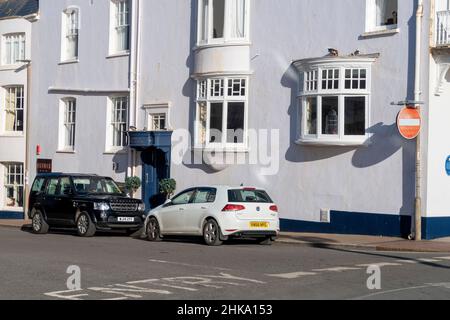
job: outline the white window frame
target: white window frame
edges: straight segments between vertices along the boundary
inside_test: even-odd
[[[74,62],[78,61],[79,57],[80,41],[80,27],[81,23],[80,14],[80,9],[77,7],[69,7],[62,12],[61,40],[61,62]],[[69,56],[68,52],[70,37],[75,43],[75,54]],[[74,14],[76,19],[72,20]]]
[[[107,128],[106,151],[107,153],[116,152],[122,151],[126,149],[128,145],[127,137],[125,133],[125,138],[119,138],[118,133],[116,132],[126,133],[129,128],[129,111],[130,113],[129,96],[118,96],[112,96],[108,98],[107,117]],[[126,100],[126,104],[125,108],[126,112],[126,119],[115,119],[116,108],[120,105],[121,109],[125,100]],[[125,126],[124,129],[120,127]]]
[[[217,77],[206,78],[198,79],[197,84],[196,122],[195,127],[195,144],[195,149],[226,151],[244,151],[248,150],[248,123],[249,105],[248,101],[249,85],[249,76],[240,76]],[[231,143],[227,142],[228,105],[233,102],[244,103],[244,118],[243,139],[243,143]],[[218,143],[210,142],[211,130],[210,125],[211,103],[223,103],[222,130],[222,142]],[[245,80],[245,95],[229,96],[229,80]],[[201,141],[200,133],[201,131],[200,104],[202,104],[207,108],[206,117],[205,142]],[[221,80],[223,80],[224,86],[223,90],[224,94],[223,96],[214,96],[211,86]],[[203,84],[205,80],[207,84],[206,96],[201,95]]]
[[[110,24],[109,55],[115,55],[128,54],[130,51],[131,19],[131,0],[110,0]],[[120,37],[119,35],[120,29],[128,34],[128,40],[125,48],[119,48],[119,41]],[[121,9],[126,9],[125,11],[121,11]]]
[[[77,117],[77,99],[72,97],[66,97],[60,100],[59,124],[59,152],[75,152],[76,144],[76,137],[77,129],[76,131]]]
[[[299,109],[298,111],[300,120],[298,144],[325,145],[366,145],[370,138],[370,134],[367,130],[370,125],[371,84],[372,62],[346,62],[340,61],[332,63],[322,63],[306,65],[300,77],[303,81],[299,95]],[[345,99],[348,97],[365,97],[365,125],[366,131],[364,135],[345,135]],[[338,133],[335,135],[324,134],[322,129],[322,99],[325,97],[338,97]],[[346,89],[345,85],[347,69],[362,69],[366,70],[366,89]],[[339,85],[339,89],[324,89],[322,85],[322,70],[340,69]],[[316,134],[309,134],[308,130],[307,106],[307,98],[317,98],[317,107]],[[314,90],[309,90],[307,74],[313,71],[318,71],[317,88]]]
[[[223,38],[213,38],[213,5],[210,4],[215,0],[198,0],[197,33],[197,46],[201,46],[218,44],[233,43],[248,43],[250,40],[250,4],[251,0],[245,0],[244,17],[244,37],[235,37],[231,36],[231,24],[229,20],[229,15],[227,15],[231,8],[230,0],[225,0],[224,34]],[[208,3],[207,7],[208,13],[204,16],[203,13],[206,3]],[[203,33],[207,34],[207,39],[203,39]],[[204,17],[206,21],[202,21]]]
[[[17,65],[20,64],[20,60],[25,60],[26,56],[26,37],[25,33],[11,33],[3,35],[2,40],[2,65],[7,66]],[[16,43],[18,51],[16,53],[15,47]]]
[[[7,86],[3,88],[4,93],[3,114],[2,124],[3,132],[9,135],[23,135],[26,129],[25,126],[25,89],[23,85],[15,85],[13,86]],[[6,122],[8,118],[8,112],[14,112],[14,119],[13,130],[8,130]],[[18,112],[22,112],[22,130],[18,130],[19,125],[17,116]],[[11,102],[11,96],[13,90],[15,99],[15,100]]]
[[[23,210],[24,202],[21,207],[17,202],[18,197],[19,189],[22,188],[22,202],[26,201],[25,200],[25,183],[24,164],[16,162],[6,162],[2,164],[3,173],[2,178],[3,192],[2,196],[3,202],[2,206],[5,210],[12,211],[18,211]],[[13,188],[14,197],[15,201],[14,206],[8,206],[8,201],[7,192],[8,188]],[[14,174],[9,171],[14,166],[15,170]],[[15,182],[10,184],[11,179]],[[17,179],[20,183],[15,183]]]
[[[373,33],[394,32],[398,32],[398,20],[397,24],[385,25],[378,25],[377,20],[378,18],[377,13],[377,9],[376,0],[366,0],[366,33]],[[395,0],[397,1],[397,21],[399,17],[399,0]]]

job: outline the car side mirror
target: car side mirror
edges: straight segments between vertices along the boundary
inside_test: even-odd
[[[166,207],[168,207],[172,205],[172,200],[168,199],[169,200],[166,200],[163,206]]]
[[[65,189],[63,192],[64,195],[69,196],[73,194],[72,190],[70,189]]]

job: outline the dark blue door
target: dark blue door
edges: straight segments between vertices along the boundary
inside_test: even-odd
[[[163,150],[156,148],[150,148],[144,151],[143,151],[141,156],[143,167],[143,199],[146,205],[146,210],[152,209],[157,207],[165,202],[165,196],[160,193],[159,184],[161,180],[166,179],[170,177],[170,152],[164,152]]]

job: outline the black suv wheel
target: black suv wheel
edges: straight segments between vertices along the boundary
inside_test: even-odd
[[[84,237],[92,237],[95,235],[96,231],[96,227],[89,215],[89,214],[85,213],[81,213],[77,220],[77,231],[79,236]]]
[[[40,211],[36,211],[32,219],[32,228],[34,233],[37,234],[44,234],[48,233],[49,227],[49,226],[45,220],[43,215]]]

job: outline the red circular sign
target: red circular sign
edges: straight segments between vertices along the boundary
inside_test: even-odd
[[[420,134],[422,123],[421,115],[418,109],[410,108],[404,108],[399,114],[397,119],[397,123],[400,134],[406,139],[411,140],[416,138]]]

